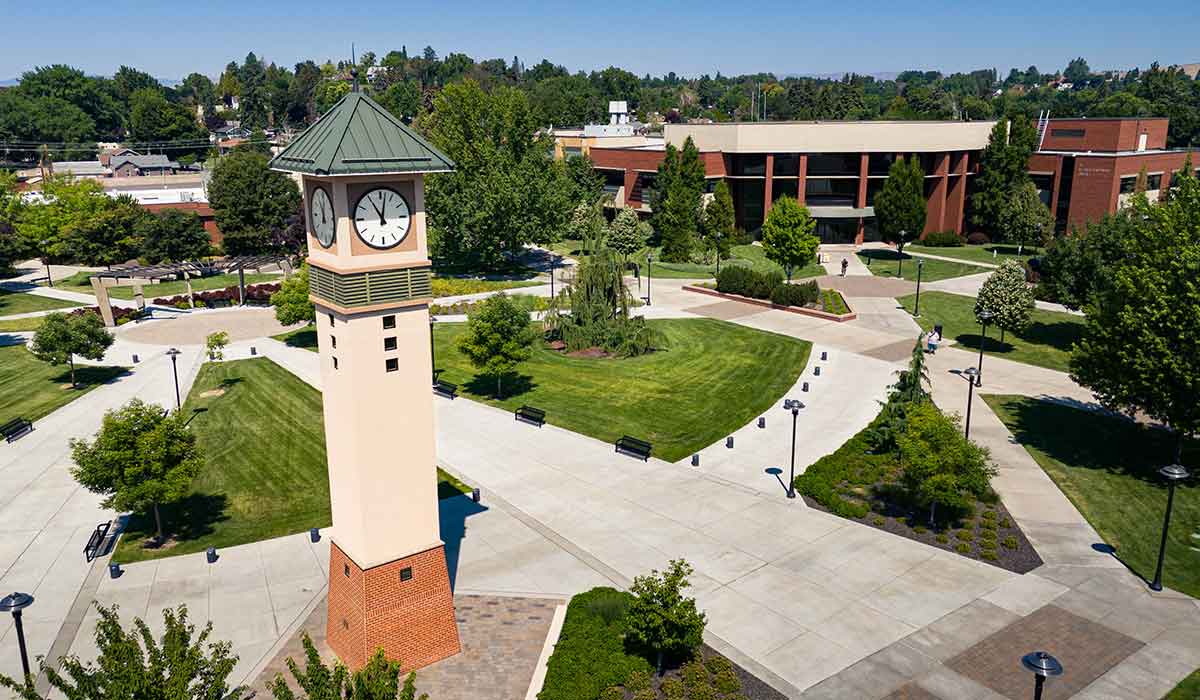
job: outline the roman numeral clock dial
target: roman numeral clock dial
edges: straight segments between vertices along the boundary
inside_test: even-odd
[[[360,239],[371,247],[382,249],[390,248],[400,243],[408,234],[411,223],[411,215],[409,205],[403,196],[389,188],[377,188],[368,191],[360,197],[356,205],[354,215],[354,224],[356,232]]]

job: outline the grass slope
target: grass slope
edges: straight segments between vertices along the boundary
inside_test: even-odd
[[[1200,699],[1200,669],[1198,669],[1178,684],[1163,700],[1196,700]]]
[[[1002,344],[998,329],[990,326],[984,349],[985,354],[1064,372],[1068,371],[1072,345],[1083,336],[1084,317],[1071,314],[1035,309],[1032,313],[1030,326],[1020,334],[1006,333]],[[974,315],[975,298],[942,292],[927,292],[921,293],[920,306],[921,317],[916,319],[923,329],[929,330],[936,324],[943,324],[945,338],[955,340],[960,348],[977,352],[981,342],[981,328]],[[907,311],[913,311],[916,295],[908,295],[897,299]]]
[[[434,276],[431,281],[432,295],[437,298],[535,286],[543,285],[543,282],[536,280],[510,280],[486,279],[471,277],[448,277]],[[548,280],[544,283],[548,284]]]
[[[76,377],[80,388],[73,390],[69,388],[70,374],[66,365],[54,366],[36,359],[23,345],[0,347],[0,424],[17,417],[22,417],[35,422],[125,371],[122,367],[77,366]]]
[[[856,253],[864,265],[868,265],[872,274],[881,277],[900,278],[916,282],[918,272],[917,259],[904,253],[902,266],[901,258],[895,251],[886,249],[869,249]],[[923,282],[929,282],[969,275],[990,272],[990,269],[971,264],[931,259],[923,259],[921,278]]]
[[[1153,578],[1168,490],[1155,470],[1173,460],[1174,442],[1169,434],[1119,418],[1022,396],[992,395],[983,397],[1020,442],[1107,543],[1116,548],[1116,555],[1135,572],[1148,580]],[[1190,483],[1177,487],[1164,568],[1164,585],[1194,596],[1200,596],[1200,551],[1200,542],[1190,536],[1200,528],[1200,480],[1194,477]],[[1193,440],[1186,445],[1183,462],[1195,471],[1200,463],[1200,441]]]
[[[202,551],[211,546],[222,548],[290,534],[331,524],[321,393],[270,360],[261,358],[204,364],[182,410],[193,417],[190,425],[204,454],[205,466],[192,485],[192,493],[182,502],[163,508],[164,527],[178,540],[174,545],[160,550],[143,549],[141,542],[154,531],[152,517],[133,516],[113,558],[124,563]],[[466,490],[448,482],[439,484],[439,495],[455,495]],[[202,392],[224,389],[222,396],[201,397]]]
[[[793,385],[806,364],[811,343],[711,319],[651,320],[648,324],[661,334],[660,350],[641,357],[618,359],[572,358],[539,344],[530,360],[518,367],[519,379],[507,381],[503,401],[494,399],[495,381],[479,376],[454,343],[466,329],[466,324],[436,324],[435,329],[436,360],[442,379],[457,384],[465,396],[511,410],[527,403],[547,411],[548,422],[610,443],[627,434],[653,442],[655,456],[672,462],[718,440],[753,419]]]
[[[28,293],[0,290],[0,316],[5,316],[33,312],[72,308],[82,305],[75,302],[34,295]]]

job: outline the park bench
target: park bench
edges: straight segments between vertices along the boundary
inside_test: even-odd
[[[454,399],[457,393],[458,385],[438,379],[434,384],[433,389],[434,393],[450,399]]]
[[[540,428],[545,422],[546,411],[527,405],[523,405],[514,411],[515,420],[521,421],[536,425]]]
[[[621,453],[640,458],[646,462],[651,454],[652,448],[651,443],[626,435],[615,442],[615,451]]]
[[[12,442],[33,430],[32,422],[23,418],[15,418],[0,426],[0,432],[8,442]]]
[[[111,526],[111,521],[98,525],[90,537],[84,549],[85,556],[88,562],[99,556],[105,553],[102,550],[103,544]]]

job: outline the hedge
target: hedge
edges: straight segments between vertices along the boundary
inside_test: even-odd
[[[597,700],[605,689],[622,684],[636,671],[652,673],[653,667],[642,657],[626,653],[624,644],[625,612],[633,598],[632,594],[607,587],[600,587],[574,596],[569,603],[560,636],[547,665],[547,673],[538,700]]]
[[[931,232],[925,235],[921,242],[925,247],[954,247],[963,246],[964,242],[961,236],[955,232],[949,230]]]
[[[821,298],[821,291],[815,281],[793,284],[779,284],[771,293],[771,301],[776,304],[788,306],[804,306],[815,303]]]
[[[761,272],[749,267],[738,265],[731,265],[724,268],[717,277],[717,291],[759,299],[770,299],[775,289],[783,283],[783,276],[777,271]]]

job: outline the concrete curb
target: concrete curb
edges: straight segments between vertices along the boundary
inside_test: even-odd
[[[769,301],[746,297],[739,295],[719,292],[709,288],[690,285],[685,285],[681,288],[685,291],[703,294],[733,301],[737,301],[776,310],[784,311],[836,322],[845,322],[857,319],[857,313],[852,310],[848,313],[840,315],[803,307],[779,305]]]

